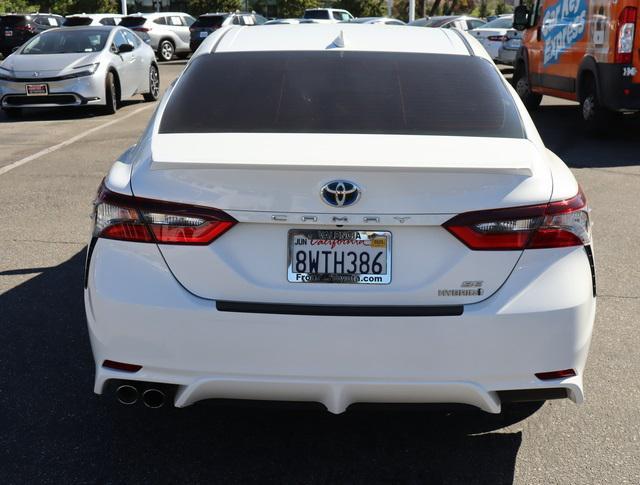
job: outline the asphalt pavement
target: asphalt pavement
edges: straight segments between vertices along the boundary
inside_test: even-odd
[[[622,119],[605,137],[592,138],[582,131],[576,105],[547,97],[533,117],[547,145],[570,165],[592,204],[599,294],[596,325],[586,375],[586,402],[579,407],[566,400],[512,408],[498,416],[455,408],[400,406],[353,406],[344,415],[332,416],[318,406],[268,406],[206,401],[184,409],[149,410],[140,406],[122,407],[109,395],[93,395],[93,364],[85,324],[82,294],[82,272],[90,225],[91,202],[100,181],[114,160],[140,136],[156,104],[138,100],[126,102],[116,116],[101,116],[86,110],[37,110],[18,120],[8,120],[0,113],[0,484],[67,483],[388,483],[505,484],[640,484],[640,321],[640,249],[640,119]],[[182,70],[183,61],[160,66],[163,87]]]

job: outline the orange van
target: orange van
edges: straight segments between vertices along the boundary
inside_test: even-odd
[[[525,5],[517,6],[514,15],[514,28],[523,32],[522,46],[516,58],[513,85],[527,107],[532,110],[539,105],[543,94],[580,102],[582,116],[587,126],[597,130],[606,127],[614,112],[640,111],[640,46],[634,37],[640,0],[535,0],[531,13]]]

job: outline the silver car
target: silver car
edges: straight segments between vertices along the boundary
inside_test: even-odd
[[[150,36],[151,40],[150,44],[156,53],[159,61],[170,61],[176,55],[180,58],[185,58],[191,53],[190,42],[190,27],[196,21],[193,17],[185,13],[175,12],[155,12],[157,13],[140,14],[131,15],[122,19],[119,25],[130,29],[137,32],[145,32]]]
[[[106,26],[52,28],[36,36],[0,64],[0,106],[9,115],[18,115],[23,108],[69,106],[102,106],[106,113],[115,113],[121,100],[141,93],[146,101],[154,101],[158,98],[160,85],[159,72],[153,50],[134,33],[125,28]]]

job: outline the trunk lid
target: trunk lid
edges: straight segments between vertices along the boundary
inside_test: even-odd
[[[218,208],[232,215],[239,223],[209,246],[160,245],[160,249],[172,271],[183,286],[200,297],[222,300],[308,304],[381,305],[445,305],[474,303],[488,297],[505,282],[519,258],[521,251],[471,251],[440,225],[460,212],[548,202],[551,194],[551,172],[541,158],[537,147],[528,140],[467,137],[292,134],[156,134],[144,160],[133,168],[132,189],[137,197],[160,199]],[[289,283],[287,276],[289,231],[295,229],[390,231],[391,281],[388,285],[350,284]],[[349,207],[332,207],[320,198],[321,187],[334,180],[348,180],[358,185],[362,192],[361,200]]]

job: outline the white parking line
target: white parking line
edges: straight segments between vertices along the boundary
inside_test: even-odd
[[[59,149],[74,143],[79,140],[95,132],[131,117],[156,105],[155,104],[149,104],[121,117],[90,129],[80,134],[66,140],[60,143],[44,149],[34,154],[28,156],[10,164],[0,168],[0,176],[14,169],[26,164],[43,156],[53,152]]]

